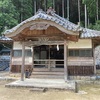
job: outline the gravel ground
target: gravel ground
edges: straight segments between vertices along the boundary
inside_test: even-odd
[[[99,100],[100,96],[100,85],[95,84],[91,84],[83,85],[81,84],[79,87],[80,91],[79,89],[79,93],[75,93],[72,91],[52,90],[48,90],[45,92],[33,92],[29,90],[31,89],[19,88],[6,88],[5,85],[6,84],[10,81],[2,80],[0,80],[0,100],[23,100],[21,99],[26,100]]]

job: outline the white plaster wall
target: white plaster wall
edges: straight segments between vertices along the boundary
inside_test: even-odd
[[[79,39],[78,42],[74,42],[70,41],[68,45],[68,48],[71,49],[84,48],[92,48],[92,43],[91,39]]]
[[[13,50],[21,50],[22,48],[22,44],[19,42],[14,42],[13,46]],[[25,47],[25,49],[30,49],[30,47]]]
[[[68,46],[69,49],[74,49],[77,48],[75,49],[80,48],[92,48],[92,43],[91,39],[79,39],[78,42],[75,42],[69,41]],[[20,42],[14,42],[13,49],[14,50],[18,50],[22,49],[22,46]],[[25,47],[25,49],[30,49],[30,47]]]

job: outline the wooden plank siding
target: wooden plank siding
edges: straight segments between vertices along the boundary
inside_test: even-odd
[[[93,57],[68,57],[68,75],[93,75],[94,73],[93,61]],[[14,59],[12,61],[11,72],[20,72],[21,70],[21,59],[23,58],[19,57],[21,58],[16,57],[18,58],[14,57],[16,58],[13,57],[12,59]],[[28,58],[24,58],[26,59],[25,66],[25,71],[27,68],[30,69],[32,68],[31,58],[27,57]],[[54,68],[55,72],[57,72],[55,71],[59,69],[58,68]],[[42,72],[42,67],[40,71]],[[59,70],[60,72],[60,67]],[[53,71],[52,69],[51,71]]]
[[[86,75],[86,76],[89,75],[93,75],[94,73],[94,67],[92,66],[68,66],[68,75],[81,75],[79,76]]]
[[[21,71],[21,65],[12,65],[11,68],[11,72],[18,73],[22,72]],[[25,71],[27,69],[31,69],[31,65],[25,65]]]
[[[94,74],[94,67],[92,66],[68,66],[68,75],[77,75],[75,76],[79,75],[82,76],[85,75],[83,76],[92,75]],[[11,68],[11,72],[12,72],[16,73],[14,72],[19,73],[21,72],[21,65],[12,65]],[[25,71],[27,69],[31,69],[31,65],[25,65]],[[55,72],[57,72],[56,69],[55,67]],[[42,73],[42,70],[41,71]],[[61,71],[62,73],[62,70]]]

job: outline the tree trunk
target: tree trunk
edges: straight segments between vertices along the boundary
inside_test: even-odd
[[[87,8],[86,4],[84,5],[85,9],[85,28],[87,28]]]
[[[55,0],[53,0],[53,8],[55,11]]]
[[[24,21],[23,20],[23,2],[24,1],[20,2],[20,6],[21,10],[20,15],[20,22]]]
[[[64,0],[62,0],[62,16],[64,19]]]
[[[47,0],[44,0],[44,10],[46,13],[47,7]]]
[[[69,0],[67,0],[67,18],[69,21]]]
[[[34,0],[34,15],[36,12],[36,0]]]
[[[78,0],[78,13],[79,25],[80,23],[80,0]]]
[[[97,20],[99,20],[98,15],[98,0],[96,0],[96,10],[97,14],[96,12],[97,18]]]

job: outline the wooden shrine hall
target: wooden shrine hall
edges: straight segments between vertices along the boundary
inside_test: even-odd
[[[43,75],[45,72],[44,79],[46,75],[50,78],[51,75],[53,79],[56,75],[56,77],[60,77],[60,76],[67,81],[69,75],[92,75],[96,74],[96,71],[94,55],[94,47],[100,44],[100,31],[97,31],[84,28],[71,22],[66,19],[61,17],[58,15],[52,10],[47,11],[47,13],[39,9],[37,13],[35,15],[28,19],[22,22],[13,28],[9,30],[7,30],[4,34],[8,37],[14,40],[13,45],[11,57],[10,71],[13,72],[21,72],[21,79],[23,82],[24,78],[24,73],[26,69],[32,70],[31,71],[34,78],[35,75],[39,76],[38,77]]]

